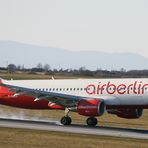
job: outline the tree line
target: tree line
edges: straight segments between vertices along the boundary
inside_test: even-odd
[[[25,68],[24,65],[20,66],[21,65],[17,66],[14,64],[10,64],[6,67],[0,67],[0,71],[6,71],[8,73],[15,73],[19,71],[22,72],[26,72],[30,74],[45,73],[43,74],[50,75],[56,75],[73,76],[77,76],[82,77],[80,76],[86,77],[103,78],[109,78],[107,77],[114,78],[128,78],[132,77],[136,78],[141,77],[148,77],[148,70],[129,70],[127,71],[123,68],[122,68],[119,70],[101,70],[103,69],[91,70],[84,68],[86,67],[81,67],[78,69],[51,69],[50,65],[48,64],[43,65],[40,63],[39,63],[35,66],[37,67],[29,68]]]

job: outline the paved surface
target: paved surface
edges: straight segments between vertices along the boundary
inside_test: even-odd
[[[148,140],[148,130],[138,129],[134,129],[120,128],[100,126],[94,127],[89,127],[85,125],[74,125],[74,124],[69,126],[65,126],[61,125],[58,121],[48,121],[50,122],[44,121],[38,121],[24,120],[6,119],[0,118],[0,127],[15,128],[29,129],[40,130],[53,131],[64,132],[82,134],[98,135],[109,136],[122,137],[131,138],[144,139]]]

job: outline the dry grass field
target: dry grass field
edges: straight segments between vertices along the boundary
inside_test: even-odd
[[[43,73],[33,74],[23,73],[19,72],[10,74],[11,73],[5,73],[7,72],[3,73],[0,73],[0,77],[4,79],[9,79],[7,80],[12,79],[17,80],[26,79],[24,80],[31,79],[51,79],[52,77],[52,75],[46,75]],[[59,76],[57,75],[53,77],[56,79],[68,79],[77,78],[79,77],[70,76],[66,77],[68,76]]]
[[[90,135],[74,134],[56,132],[36,131],[32,130],[18,129],[0,128],[0,148],[36,148],[40,147],[45,148],[116,148],[114,147],[121,148],[126,148],[124,147],[131,148],[147,148],[148,144],[148,140],[143,140],[124,138],[107,137],[101,136],[94,136]]]

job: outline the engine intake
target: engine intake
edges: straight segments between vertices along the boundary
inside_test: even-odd
[[[90,116],[94,117],[95,116],[102,116],[104,114],[105,110],[105,104],[103,100],[96,99],[92,99],[90,100],[80,100],[77,105],[77,112],[81,115],[86,116]]]

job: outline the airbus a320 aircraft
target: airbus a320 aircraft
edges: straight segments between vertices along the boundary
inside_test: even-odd
[[[79,114],[84,116],[88,116],[86,123],[90,126],[95,126],[98,122],[96,118],[98,116],[102,116],[106,110],[109,114],[114,114],[122,118],[135,119],[141,117],[143,113],[143,109],[148,109],[148,79],[83,79],[61,80],[10,80],[10,81],[0,79],[0,104],[29,109],[56,109],[65,110],[65,116],[61,118],[61,123],[64,125],[70,125],[72,120],[68,115],[69,111],[73,111]]]

